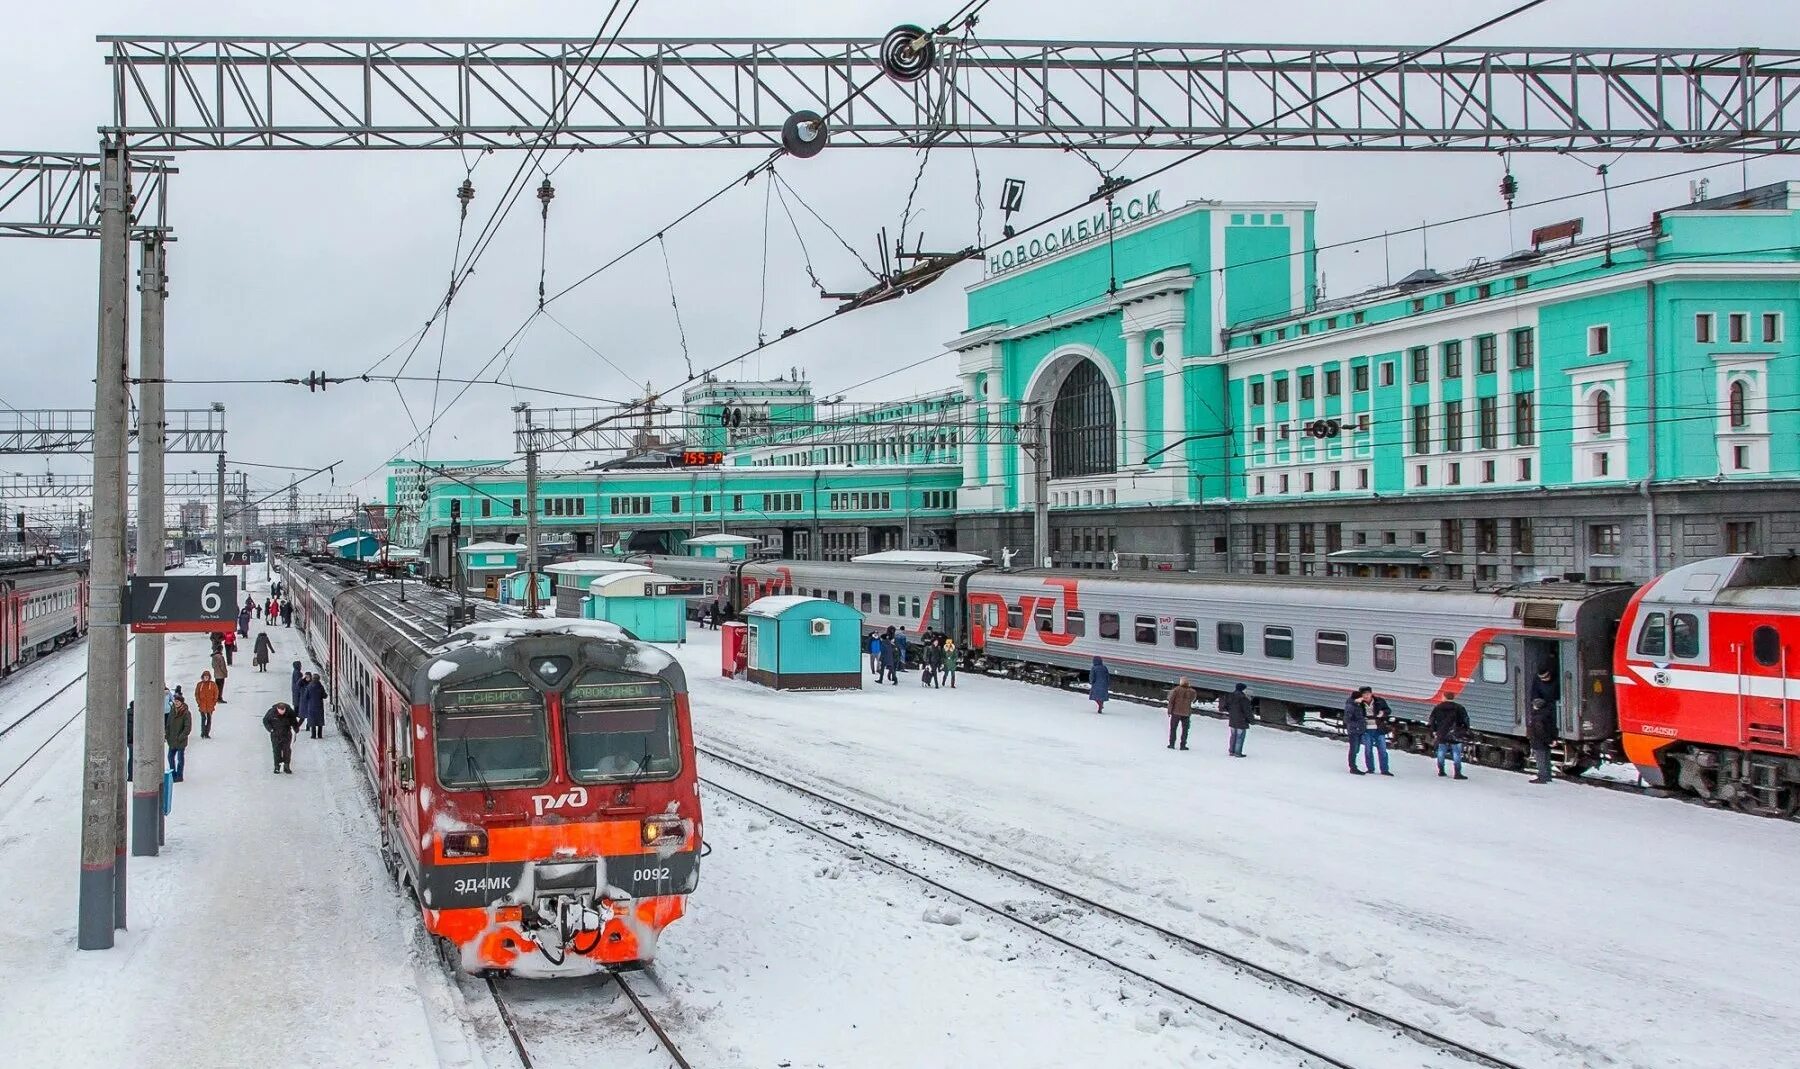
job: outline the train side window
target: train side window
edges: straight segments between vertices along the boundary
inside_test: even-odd
[[[1022,611],[1019,607],[1013,606],[1008,606],[1008,625],[1010,630],[1020,630],[1024,627]]]
[[[1373,639],[1373,665],[1376,670],[1388,672],[1397,671],[1397,645],[1393,636],[1377,634]]]
[[[1174,622],[1173,633],[1173,643],[1175,647],[1185,649],[1198,649],[1198,627],[1196,621],[1178,619]]]
[[[1654,612],[1646,615],[1640,631],[1636,647],[1637,655],[1653,658],[1663,658],[1667,656],[1668,645],[1667,622],[1666,614],[1662,612]]]
[[[1052,631],[1054,625],[1052,609],[1051,605],[1047,603],[1038,603],[1033,612],[1036,629],[1039,633]]]
[[[1453,640],[1443,639],[1433,639],[1431,645],[1431,670],[1433,675],[1443,679],[1455,676],[1457,647]]]
[[[1688,613],[1674,613],[1671,618],[1672,648],[1673,656],[1677,658],[1693,659],[1701,657],[1701,628],[1700,619],[1697,615]]]
[[[1074,636],[1085,636],[1085,612],[1080,610],[1072,610],[1065,613],[1065,633]]]
[[[1267,626],[1263,632],[1263,653],[1266,658],[1293,660],[1293,633],[1291,628]]]
[[[1503,684],[1509,681],[1508,653],[1505,644],[1498,642],[1490,642],[1483,645],[1481,668],[1481,677],[1484,682]]]
[[[1334,666],[1348,666],[1348,638],[1346,632],[1336,631],[1320,631],[1316,634],[1315,657],[1318,664]]]
[[[1219,653],[1244,654],[1244,629],[1241,623],[1221,621],[1216,625],[1216,646]]]
[[[1120,636],[1120,621],[1117,613],[1104,612],[1099,615],[1099,637],[1103,639],[1118,640]]]
[[[860,611],[866,614],[872,611],[872,595],[867,592],[860,593]]]
[[[891,595],[883,594],[878,597],[878,613],[882,615],[891,615]]]
[[[1156,617],[1152,616],[1140,616],[1134,617],[1134,640],[1140,644],[1157,645]]]
[[[986,623],[989,628],[994,628],[999,625],[1000,615],[1000,607],[992,604],[986,605]]]
[[[943,604],[941,600],[934,600],[929,603],[930,607],[930,618],[935,622],[942,623],[943,611]]]
[[[1781,650],[1778,631],[1773,627],[1765,625],[1756,628],[1752,634],[1752,651],[1757,663],[1764,667],[1775,667],[1780,659]]]
[[[836,601],[838,600],[838,591],[834,590],[827,590],[825,596],[827,600]]]

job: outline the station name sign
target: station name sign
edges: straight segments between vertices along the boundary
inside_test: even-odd
[[[1051,227],[1039,235],[1017,241],[1015,245],[988,257],[989,275],[997,275],[1021,267],[1058,252],[1105,236],[1113,231],[1162,213],[1162,190],[1155,190],[1124,201],[1115,201],[1109,211],[1103,206],[1096,214],[1060,228]]]

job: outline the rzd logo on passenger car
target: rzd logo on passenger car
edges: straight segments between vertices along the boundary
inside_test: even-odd
[[[584,787],[576,787],[562,794],[536,795],[532,797],[536,815],[542,816],[546,811],[567,808],[577,808],[585,806],[588,802],[588,794]]]

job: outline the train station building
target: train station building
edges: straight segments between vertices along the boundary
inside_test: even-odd
[[[1501,583],[1547,575],[1630,580],[1720,552],[1800,550],[1800,355],[1786,332],[1800,313],[1800,182],[1676,205],[1625,232],[1583,238],[1575,221],[1452,271],[1418,270],[1392,285],[1342,299],[1319,298],[1312,204],[1178,201],[1167,190],[1128,190],[1110,206],[1026,235],[990,255],[985,278],[968,287],[965,327],[945,344],[957,381],[938,392],[876,406],[826,403],[801,378],[696,384],[686,395],[697,446],[726,452],[724,464],[699,471],[621,465],[547,479],[539,511],[545,530],[568,529],[572,551],[679,546],[680,536],[723,530],[762,538],[765,553],[837,561],[884,548],[925,548],[1048,557],[1056,568],[1397,577]],[[472,463],[454,481],[429,478],[421,537],[444,539],[450,498],[461,496],[464,537],[519,537],[517,465]],[[1032,514],[1041,494],[1050,516],[1049,547],[1032,547]],[[394,495],[410,473],[396,461]]]

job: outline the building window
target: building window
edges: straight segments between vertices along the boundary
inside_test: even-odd
[[[1747,391],[1747,382],[1742,379],[1733,379],[1728,389],[1728,412],[1729,426],[1736,431],[1748,428]]]
[[[1516,291],[1528,288],[1528,276],[1516,276],[1513,280],[1513,289]]]
[[[1761,316],[1762,330],[1762,341],[1766,343],[1774,343],[1782,341],[1782,317],[1780,313],[1766,313]]]
[[[1216,649],[1221,653],[1241,655],[1244,651],[1244,629],[1241,623],[1220,621],[1216,626]]]
[[[1497,367],[1497,338],[1493,335],[1484,335],[1476,338],[1477,362],[1477,372],[1483,374],[1495,373]]]
[[[1588,355],[1593,356],[1608,355],[1610,342],[1610,328],[1602,324],[1588,328]]]
[[[1117,428],[1111,389],[1092,360],[1083,360],[1067,375],[1059,389],[1052,408],[1051,469],[1053,479],[1110,473],[1116,470],[1115,452]]]
[[[1523,482],[1530,482],[1533,477],[1532,458],[1520,458],[1518,462],[1518,481]]]
[[[1429,485],[1429,466],[1424,464],[1420,464],[1415,466],[1415,475],[1414,482],[1415,486],[1422,487]]]
[[[1727,554],[1743,554],[1759,552],[1757,533],[1757,524],[1753,521],[1729,521],[1724,524],[1725,545]]]
[[[1478,400],[1478,443],[1480,448],[1487,449],[1497,448],[1498,440],[1498,397],[1483,397]]]
[[[1289,399],[1289,380],[1284,376],[1274,378],[1274,399],[1277,404],[1286,403]]]
[[[1710,343],[1714,340],[1714,315],[1709,313],[1695,314],[1694,321],[1695,342],[1703,344]]]
[[[1358,489],[1367,490],[1370,485],[1369,469],[1365,467],[1357,469],[1358,473]]]
[[[1487,554],[1497,553],[1498,549],[1498,521],[1492,518],[1481,518],[1476,520],[1476,534],[1477,552]]]
[[[1413,407],[1413,451],[1417,454],[1423,455],[1430,453],[1430,412],[1429,405],[1420,404]]]
[[[1329,397],[1339,396],[1341,392],[1341,369],[1330,369],[1325,372],[1325,394]]]
[[[1430,368],[1429,350],[1425,347],[1414,347],[1409,353],[1411,364],[1411,382],[1418,384],[1429,382]]]
[[[1516,395],[1514,401],[1514,445],[1519,446],[1529,446],[1535,444],[1535,408],[1532,394],[1528,392]]]
[[[1367,364],[1359,364],[1352,367],[1353,391],[1359,393],[1367,392],[1369,388],[1369,369]]]
[[[1304,400],[1314,399],[1315,377],[1310,373],[1302,373],[1299,377],[1299,399]]]
[[[1442,306],[1447,307],[1455,305],[1458,299],[1458,295],[1456,291],[1448,291],[1442,294]]]
[[[1530,368],[1534,365],[1535,353],[1535,341],[1533,328],[1527,327],[1518,329],[1512,332],[1512,366],[1516,369]]]
[[[1460,462],[1453,462],[1448,465],[1446,480],[1446,485],[1460,485],[1462,481],[1461,476],[1461,466]]]
[[[1329,474],[1329,489],[1334,492],[1341,491],[1341,470],[1333,469]]]
[[[480,502],[480,513],[483,518],[487,518],[491,516],[491,500],[483,496]]]
[[[1462,405],[1459,400],[1444,403],[1444,434],[1446,451],[1461,451],[1463,441],[1462,426]]]
[[[1262,406],[1265,402],[1265,385],[1263,381],[1257,380],[1250,383],[1250,402],[1252,406]]]
[[[1511,529],[1512,551],[1517,554],[1533,554],[1534,530],[1532,519],[1527,518],[1514,518],[1511,522]]]
[[[1293,634],[1291,628],[1270,626],[1263,629],[1263,653],[1266,658],[1293,660]]]
[[[1733,343],[1744,343],[1747,339],[1747,315],[1743,313],[1733,313],[1728,316],[1729,341]]]
[[[1750,466],[1750,447],[1743,445],[1735,445],[1733,449],[1733,470],[1748,470]]]
[[[1380,372],[1380,385],[1384,387],[1390,387],[1394,385],[1395,381],[1395,372],[1394,361],[1382,361]]]
[[[1612,429],[1612,404],[1609,391],[1602,390],[1595,392],[1592,401],[1593,436],[1602,438],[1610,436]]]
[[[1410,306],[1412,313],[1417,314],[1422,313],[1425,308],[1425,300],[1422,298],[1415,298],[1410,301]]]
[[[1462,344],[1460,340],[1444,342],[1442,349],[1442,355],[1445,378],[1459,378],[1462,374]]]
[[[1453,519],[1440,520],[1440,540],[1442,550],[1446,552],[1460,553],[1463,549],[1463,533],[1461,521]]]
[[[1615,556],[1619,554],[1622,546],[1622,530],[1620,524],[1591,524],[1588,530],[1588,551],[1593,555]]]
[[[1332,666],[1348,666],[1348,635],[1341,631],[1320,631],[1316,633],[1315,657],[1318,664]]]

